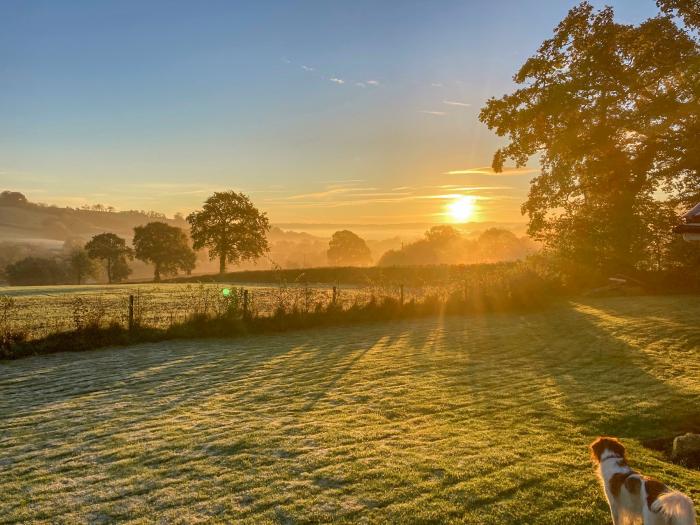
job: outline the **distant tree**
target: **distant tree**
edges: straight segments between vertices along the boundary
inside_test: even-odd
[[[28,204],[28,200],[25,195],[19,192],[15,192],[6,190],[0,193],[0,205],[7,206],[23,206]]]
[[[95,236],[84,246],[90,257],[94,259],[100,259],[104,261],[109,284],[122,281],[132,272],[128,266],[127,259],[133,259],[133,251],[126,245],[126,241],[115,234],[111,233],[102,233]]]
[[[486,230],[480,235],[475,244],[476,256],[480,262],[486,263],[491,262],[509,261],[522,258],[534,251],[534,247],[529,243],[527,239],[520,239],[511,231],[499,228],[491,228]]]
[[[59,261],[53,258],[27,257],[9,265],[5,269],[5,275],[10,285],[47,285],[62,284],[67,282],[66,270],[63,264]]]
[[[423,266],[439,264],[441,262],[438,253],[433,244],[424,239],[407,244],[400,249],[394,249],[386,251],[377,262],[377,266]]]
[[[432,226],[425,234],[425,237],[428,242],[438,244],[446,244],[457,240],[461,238],[461,234],[454,227],[447,225]]]
[[[179,269],[188,272],[194,269],[196,256],[188,243],[188,238],[182,229],[160,222],[153,222],[133,228],[135,233],[133,242],[136,258],[143,261],[154,265],[154,281],[159,282],[162,274],[176,274]]]
[[[270,229],[269,221],[265,213],[258,211],[246,195],[232,191],[215,193],[206,200],[202,210],[191,213],[187,218],[191,228],[190,234],[193,240],[194,249],[208,248],[210,260],[219,257],[219,272],[225,274],[227,262],[236,264],[242,261],[255,259],[267,252],[269,248],[266,235]]]
[[[372,263],[371,253],[365,241],[354,233],[348,230],[342,230],[334,233],[329,243],[329,248],[327,251],[328,262],[332,265],[367,265]]]
[[[112,278],[112,282],[121,282],[127,279],[132,272],[132,270],[128,265],[127,256],[116,259],[113,264],[111,268]],[[131,259],[134,257],[130,256],[128,258]]]
[[[508,159],[523,167],[534,154],[540,157],[541,173],[532,180],[529,195],[521,210],[529,216],[529,235],[565,258],[609,273],[637,268],[649,255],[649,248],[666,224],[663,209],[668,205],[657,197],[663,191],[672,203],[691,204],[700,194],[700,88],[700,49],[693,37],[666,14],[647,20],[637,26],[615,23],[612,7],[597,11],[586,1],[571,10],[552,35],[520,69],[513,79],[521,86],[511,94],[488,100],[479,118],[499,135],[509,137],[506,145],[495,152],[492,167],[499,173]],[[697,0],[659,0],[659,4],[669,12],[677,12],[689,22],[697,20]]]
[[[70,252],[67,259],[70,272],[77,282],[77,284],[82,284],[87,277],[96,277],[98,270],[94,260],[90,257],[86,249],[79,247],[74,247]]]

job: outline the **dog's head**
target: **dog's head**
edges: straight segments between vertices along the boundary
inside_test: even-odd
[[[600,463],[601,457],[607,449],[621,458],[625,460],[625,448],[619,440],[613,437],[601,436],[591,443],[589,447],[591,452],[591,456],[594,462]]]

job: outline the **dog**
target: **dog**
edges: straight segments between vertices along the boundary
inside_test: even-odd
[[[644,525],[697,525],[693,503],[691,499],[683,493],[669,489],[666,485],[654,479],[643,476],[629,467],[626,459],[625,448],[620,441],[612,437],[600,437],[590,444],[591,455],[609,505],[614,525],[630,525],[640,523]]]

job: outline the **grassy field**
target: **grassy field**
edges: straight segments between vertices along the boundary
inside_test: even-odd
[[[581,300],[540,313],[451,317],[205,342],[168,342],[134,347],[52,355],[0,363],[0,522],[103,523],[118,521],[137,523],[282,523],[335,522],[393,523],[556,524],[608,523],[608,513],[590,464],[586,445],[596,434],[617,434],[628,445],[632,465],[686,492],[700,504],[700,472],[667,462],[662,453],[642,447],[642,441],[700,427],[700,300],[696,297],[637,297]]]
[[[9,313],[7,322],[10,328],[26,333],[29,339],[36,339],[50,334],[76,329],[76,299],[83,299],[91,317],[99,317],[99,324],[103,326],[113,323],[127,326],[129,295],[135,295],[140,325],[160,328],[169,326],[176,322],[182,322],[195,313],[213,313],[226,307],[221,291],[225,288],[240,290],[242,285],[250,292],[251,306],[257,314],[269,315],[280,303],[289,308],[296,306],[302,309],[312,309],[317,302],[328,305],[332,296],[332,285],[307,285],[295,283],[286,286],[220,282],[216,283],[188,284],[165,283],[157,284],[73,285],[0,287],[0,296],[11,297],[14,304]],[[338,302],[347,307],[355,301],[366,302],[376,290],[370,287],[361,288],[350,285],[339,287]],[[420,292],[406,289],[407,298],[422,296]],[[380,293],[398,295],[398,290],[386,287]]]

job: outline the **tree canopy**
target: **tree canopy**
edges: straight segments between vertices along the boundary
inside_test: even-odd
[[[70,271],[78,284],[82,284],[87,277],[97,277],[98,269],[95,262],[84,248],[75,246],[77,247],[72,248],[68,256],[67,260]]]
[[[162,275],[176,274],[178,270],[187,271],[194,269],[196,257],[194,251],[189,247],[187,235],[182,229],[160,222],[151,222],[143,226],[134,227],[135,234],[133,242],[136,258],[143,261],[154,265],[154,281],[160,281]]]
[[[466,238],[452,226],[441,225],[433,227],[425,233],[424,238],[402,246],[400,250],[390,250],[383,254],[377,264],[379,266],[403,266],[449,264],[466,264],[489,263],[521,259],[534,252],[535,247],[531,240],[526,237],[520,238],[510,231],[496,228],[487,229],[477,237]]]
[[[500,173],[508,159],[523,167],[533,155],[539,157],[542,173],[534,178],[522,210],[529,216],[529,233],[558,254],[607,270],[627,270],[645,263],[652,255],[653,246],[666,243],[670,224],[678,207],[700,199],[700,152],[697,138],[700,134],[700,51],[696,39],[670,15],[677,14],[691,22],[697,14],[695,3],[678,0],[658,1],[667,12],[635,26],[616,23],[612,7],[597,11],[586,1],[572,9],[534,56],[527,60],[513,78],[520,88],[498,99],[492,97],[480,112],[480,119],[509,142],[494,153],[493,169]]]
[[[365,241],[354,233],[348,230],[336,231],[330,240],[327,252],[328,261],[332,265],[339,265],[358,266],[371,264],[372,260],[371,253]]]
[[[55,258],[32,257],[30,256],[10,264],[5,269],[5,273],[8,281],[12,286],[21,285],[44,285],[63,284],[69,281],[64,265],[60,261]]]
[[[197,250],[207,247],[210,260],[219,257],[220,273],[225,273],[227,262],[236,264],[245,260],[257,259],[269,250],[267,235],[270,228],[269,221],[266,214],[258,210],[246,195],[232,191],[215,193],[205,201],[203,208],[188,215],[187,220],[191,228],[190,234],[193,240],[193,247]]]
[[[119,282],[127,278],[131,271],[127,262],[127,258],[133,259],[133,251],[126,245],[126,241],[122,238],[113,233],[102,233],[95,236],[84,246],[91,258],[104,260],[109,284]]]

